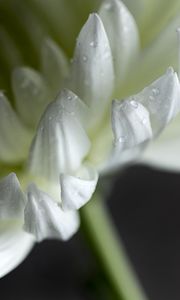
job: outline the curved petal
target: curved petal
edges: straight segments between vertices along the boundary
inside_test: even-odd
[[[78,110],[80,106],[80,100],[72,93],[64,90],[58,97],[56,101],[52,102],[48,107],[43,115],[37,130],[37,132],[31,147],[29,163],[29,168],[32,174],[42,176],[52,181],[59,183],[59,174],[62,172],[73,172],[77,170],[81,164],[82,161],[89,151],[90,147],[90,142],[83,127],[77,118],[76,114]],[[74,107],[75,111],[70,110],[70,106],[69,101],[72,101],[72,108]],[[73,101],[77,103],[73,107]]]
[[[159,34],[148,47],[144,48],[139,60],[137,60],[137,63],[131,71],[131,74],[129,74],[129,80],[127,81],[127,85],[128,91],[133,92],[137,92],[161,75],[169,66],[173,66],[177,71],[178,67],[178,54],[177,39],[176,30],[180,25],[180,15],[170,21],[167,25]]]
[[[103,2],[103,3],[100,9],[99,13],[102,20],[109,39],[110,44],[112,52],[114,64],[116,84],[117,86],[123,80],[128,70],[134,62],[139,52],[139,45],[140,47],[138,29],[135,21],[133,17],[126,7],[121,1],[117,0],[107,0]]]
[[[3,162],[12,163],[18,162],[23,160],[26,158],[31,138],[31,134],[24,126],[20,121],[10,105],[9,101],[8,100],[3,94],[4,93],[0,93],[0,158]]]
[[[115,139],[114,146],[120,151],[132,148],[143,142],[152,138],[152,130],[151,126],[149,113],[147,109],[141,104],[133,100],[121,102],[114,99],[112,107],[112,126]]]
[[[94,115],[92,119],[94,123],[98,121],[104,112],[107,105],[109,99],[112,93],[114,85],[114,75],[112,57],[108,39],[101,20],[100,19],[97,14],[92,14],[82,29],[77,40],[77,42],[71,69],[70,72],[70,77],[67,83],[68,87],[74,91],[80,98],[84,100],[91,109]]]
[[[22,219],[23,215],[23,211],[25,203],[25,196],[22,191],[21,191],[19,182],[15,174],[11,173],[0,181],[0,223],[2,220],[15,219]]]
[[[62,202],[62,206],[63,210],[67,211],[68,210],[76,210],[80,208],[88,202],[92,196],[95,190],[98,178],[98,175],[96,170],[92,167],[88,165],[83,166],[76,175],[77,176],[71,176],[67,174],[61,174],[60,176],[61,194]]]
[[[54,238],[58,239],[65,240],[69,239],[78,229],[79,225],[79,218],[77,212],[73,211],[65,212],[45,193],[40,190],[33,184],[31,184],[28,189],[28,196],[27,194],[28,199],[27,204],[25,208],[25,213],[24,218],[25,222],[24,225],[24,229],[35,236],[37,241],[39,242],[46,238]]]
[[[180,167],[180,116],[178,115],[165,129],[159,137],[155,140],[150,143],[146,150],[143,154],[141,162],[145,164],[151,165],[154,167],[167,170],[174,171],[178,171],[179,173]]]
[[[151,84],[138,94],[134,96],[135,100],[141,103],[147,108],[150,113],[153,132],[155,136],[159,134],[164,128],[176,115],[180,110],[180,85],[179,80],[177,75],[172,68],[169,68],[166,73]]]
[[[47,84],[41,75],[41,74],[32,69],[26,67],[16,68],[13,73],[12,78],[12,83],[13,89],[15,96],[15,100],[16,108],[21,118],[26,125],[32,127],[36,126],[42,113],[47,105],[51,101],[50,92],[47,87]]]
[[[31,250],[34,244],[34,239],[30,235],[26,233],[14,222],[10,223],[10,222],[7,224],[0,222],[0,277],[4,276],[15,268],[24,260]]]
[[[41,65],[42,72],[44,75],[53,92],[54,96],[56,96],[57,92],[61,89],[63,81],[67,76],[69,68],[68,62],[67,58],[62,50],[55,42],[50,39],[46,39],[43,44],[42,48],[41,61]]]

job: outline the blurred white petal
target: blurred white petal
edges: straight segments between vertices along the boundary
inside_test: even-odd
[[[16,114],[13,110],[7,98],[1,93],[0,94],[0,160],[4,162],[12,163],[21,161],[25,159],[27,157],[28,149],[30,143],[31,135],[29,131],[25,128],[18,118]]]
[[[116,85],[119,85],[120,81],[124,78],[128,70],[133,65],[134,61],[139,53],[139,38],[138,29],[135,21],[133,17],[126,7],[121,1],[117,0],[107,0],[103,2],[103,3],[100,9],[99,13],[102,20],[109,39],[110,44],[112,51],[115,73],[116,77]]]
[[[46,238],[65,240],[69,239],[78,229],[79,225],[79,220],[78,213],[75,211],[64,212],[58,205],[58,204],[51,199],[48,194],[45,193],[40,190],[33,184],[31,184],[28,189],[28,193],[27,195],[28,199],[27,204],[25,208],[25,213],[24,218],[25,222],[24,225],[24,229],[35,236],[37,241],[39,242]]]
[[[25,204],[25,196],[24,194],[21,190],[19,182],[15,174],[11,173],[0,181],[0,223],[2,220],[17,219],[22,219],[23,215],[23,211]]]
[[[13,92],[14,90],[17,111],[25,124],[31,127],[35,126],[38,122],[40,117],[48,103],[52,100],[50,96],[50,93],[47,87],[47,83],[44,80],[40,73],[37,72],[32,69],[26,67],[22,67],[14,70],[12,78]]]
[[[57,92],[61,89],[63,81],[66,77],[67,76],[69,67],[67,58],[65,54],[62,50],[54,41],[50,39],[46,39],[43,44],[42,49],[41,61],[42,67],[42,72],[44,75],[48,83],[56,96]]]
[[[15,268],[24,260],[31,250],[34,244],[34,239],[28,234],[23,231],[19,226],[19,225],[14,222],[10,222],[6,223],[0,222],[0,277],[4,276]]]

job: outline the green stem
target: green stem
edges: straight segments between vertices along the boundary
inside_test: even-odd
[[[107,278],[116,294],[118,300],[147,300],[145,295],[137,278],[126,254],[122,243],[112,223],[111,222],[110,217],[105,206],[104,202],[99,199],[97,193],[92,200],[81,210],[82,225],[86,233],[89,240],[93,246],[95,253],[100,261]]]

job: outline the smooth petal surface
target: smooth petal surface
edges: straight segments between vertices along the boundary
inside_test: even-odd
[[[47,80],[47,81],[56,97],[57,92],[61,89],[61,88],[63,81],[66,77],[67,76],[69,67],[67,58],[66,58],[65,54],[61,49],[55,42],[50,39],[46,39],[42,47],[41,63],[42,65],[42,72]]]
[[[152,137],[152,131],[149,114],[148,110],[141,104],[133,100],[121,102],[114,99],[112,107],[112,127],[114,135],[114,146],[120,151],[127,149],[132,148],[145,141]]]
[[[76,175],[77,176],[71,176],[67,174],[61,174],[60,179],[61,190],[62,206],[63,210],[67,211],[68,210],[76,210],[80,208],[89,201],[93,194],[95,190],[98,178],[98,175],[96,170],[92,167],[88,165],[87,165],[83,167],[82,167]]]
[[[22,219],[23,215],[23,211],[25,204],[25,196],[22,191],[21,191],[19,182],[15,174],[11,173],[0,181],[0,223],[2,220],[15,219]]]
[[[47,84],[43,78],[40,73],[37,72],[30,68],[22,67],[23,68],[18,68],[13,72],[12,81],[13,89],[15,96],[16,104],[16,108],[21,118],[26,125],[33,127],[37,124],[41,115],[48,103],[52,100],[50,96],[50,92],[47,87]]]
[[[152,43],[142,50],[142,52],[136,65],[132,71],[129,75],[129,79],[126,87],[130,93],[137,92],[154,80],[163,74],[168,67],[171,66],[177,70],[178,62],[178,54],[177,39],[176,30],[180,25],[180,17],[179,15],[170,21],[169,21],[167,25],[152,42]]]
[[[176,73],[174,72],[172,68],[169,68],[166,73],[143,90],[143,91],[133,97],[135,100],[141,103],[147,108],[150,113],[151,121],[153,132],[155,136],[159,134],[162,130],[176,115],[180,110],[180,85],[179,80]]]
[[[180,131],[179,127],[180,121],[180,116],[178,115],[164,130],[160,136],[155,140],[150,143],[147,148],[142,157],[141,162],[152,166],[156,168],[168,170],[168,171],[179,172],[180,168]]]
[[[138,31],[135,20],[124,4],[118,0],[107,0],[103,2],[103,3],[100,9],[99,13],[104,25],[109,39],[113,57],[114,62],[114,66],[116,78],[116,85],[119,85],[120,81],[124,78],[128,70],[133,65],[134,61],[137,56],[139,49],[139,38]]]
[[[11,107],[9,102],[7,98],[1,93],[0,94],[0,160],[4,162],[13,163],[21,161],[25,159],[27,155],[31,137],[30,133],[19,120],[16,114]]]
[[[26,233],[20,228],[19,229],[19,225],[14,222],[10,223],[12,222],[4,223],[0,222],[0,277],[4,276],[18,266],[26,257],[28,255],[34,244],[34,239],[30,235]]]
[[[68,91],[64,91],[58,96],[57,100],[51,103],[46,110],[41,120],[30,151],[29,168],[32,174],[39,176],[43,176],[52,181],[59,183],[59,173],[69,173],[76,171],[80,166],[82,161],[89,151],[90,147],[90,142],[83,127],[80,122],[76,117],[76,112],[79,113],[80,101],[75,95]],[[70,100],[77,102],[77,106],[74,102],[71,108],[69,102]],[[74,106],[75,111],[71,111]]]
[[[33,184],[30,184],[28,191],[28,200],[27,204],[25,208],[25,213],[24,217],[25,221],[24,225],[24,229],[35,236],[37,241],[39,242],[46,238],[55,238],[63,240],[69,239],[77,230],[79,226],[79,218],[77,212],[74,211],[64,212],[62,210],[47,194],[41,191]]]
[[[97,14],[92,14],[86,23],[83,27],[78,37],[72,65],[70,72],[70,77],[67,83],[68,87],[74,91],[91,109],[94,115],[92,118],[95,123],[101,116],[104,112],[107,105],[109,99],[112,93],[114,85],[114,75],[112,57],[108,39],[101,20],[100,19]]]

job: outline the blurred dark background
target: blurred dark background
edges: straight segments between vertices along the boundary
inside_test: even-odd
[[[124,242],[131,260],[148,295],[150,300],[180,300],[180,221],[180,175],[163,172],[140,166],[136,166],[128,169],[120,175],[116,177],[108,204],[119,232]],[[47,241],[40,244],[35,247],[27,259],[15,270],[0,280],[0,299],[5,300],[82,300],[105,299],[101,290],[101,286],[103,286],[103,280],[101,274],[89,248],[80,231],[71,241],[64,243],[53,241]]]

